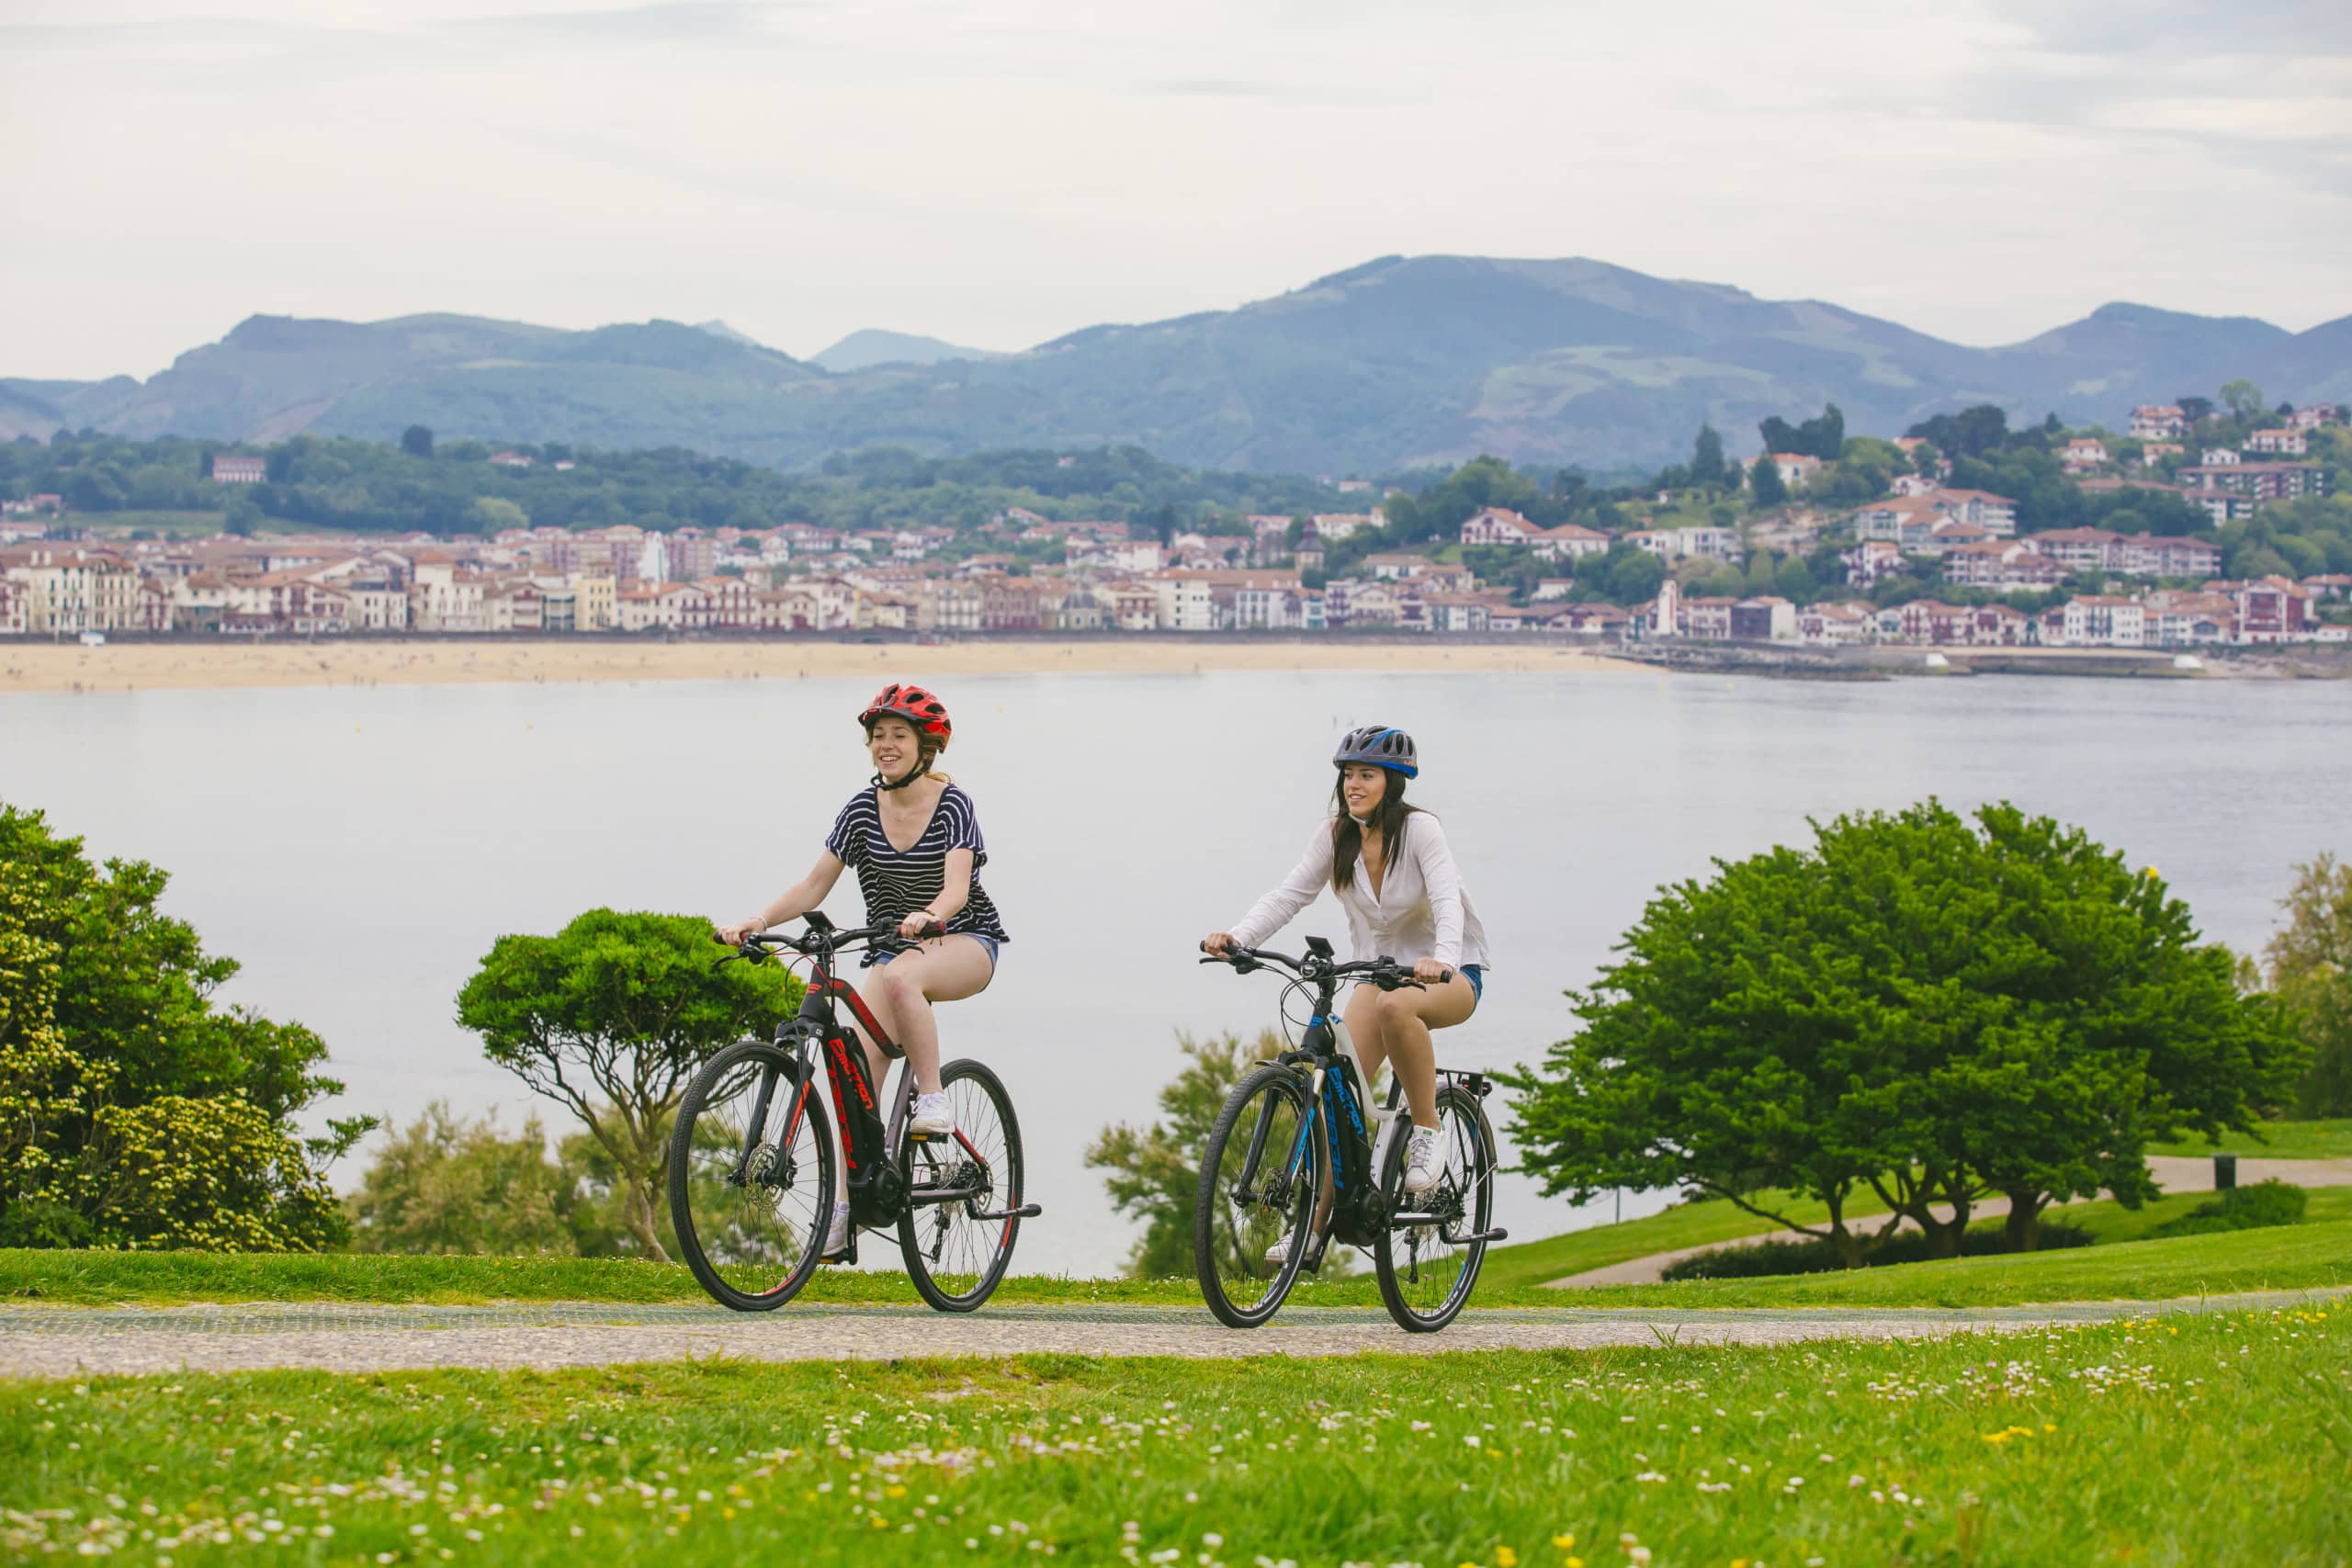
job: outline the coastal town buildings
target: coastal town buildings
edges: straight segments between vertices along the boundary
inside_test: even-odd
[[[905,521],[830,527],[800,520],[760,526],[620,523],[576,529],[520,525],[486,536],[96,537],[51,492],[0,497],[0,637],[236,636],[856,635],[1410,634],[1839,647],[1876,643],[1951,647],[2217,648],[2306,639],[2344,640],[2352,623],[2352,573],[2223,581],[2224,567],[2255,558],[2236,538],[2073,526],[2020,533],[2018,499],[1951,483],[1949,460],[1889,477],[1874,499],[1836,507],[1821,501],[1850,470],[1804,454],[1770,456],[1806,497],[1759,509],[1715,489],[1628,497],[1547,525],[1511,507],[1479,507],[1444,537],[1397,543],[1380,512],[1190,517],[1155,529],[1119,519],[1056,519],[1012,506],[982,522]],[[2334,404],[2278,413],[2259,429],[2226,417],[2192,422],[2174,404],[2133,409],[2131,446],[2102,430],[2051,446],[2088,516],[2180,528],[2184,502],[2221,527],[2325,491],[2344,447]],[[270,457],[216,452],[209,472],[220,485],[266,484]],[[1650,603],[1622,606],[1628,565],[1665,578]],[[524,485],[532,453],[503,450],[488,457]],[[1844,578],[1815,598],[1769,590]],[[2051,500],[2037,488],[2029,515],[2049,516]],[[1907,436],[1893,445],[1917,460],[1922,443]]]

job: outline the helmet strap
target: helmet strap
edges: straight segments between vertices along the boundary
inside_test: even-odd
[[[929,773],[934,753],[921,754],[917,766],[894,783],[885,780],[878,772],[874,775],[873,785],[879,790],[888,792],[903,789]]]

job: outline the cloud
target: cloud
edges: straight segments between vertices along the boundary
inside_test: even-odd
[[[2074,0],[1999,0],[1995,10],[2041,51],[2102,58],[2161,56],[2193,59],[2251,55],[2278,59],[2352,52],[2352,9],[2338,0],[2272,0],[2257,8],[2215,5],[2207,0],[2141,0],[2127,10]]]
[[[2015,341],[2113,297],[2305,324],[2352,307],[2339,260],[2352,245],[2352,5],[2303,3],[2248,15],[2161,0],[2127,13],[2024,0],[1808,0],[1803,27],[1751,0],[1685,0],[1677,9],[1558,6],[1555,0],[1193,0],[1186,7],[1103,6],[1075,0],[858,0],[856,5],[636,0],[0,0],[0,96],[15,156],[0,166],[0,201],[29,216],[0,259],[0,372],[94,373],[158,363],[256,309],[368,319],[439,308],[562,323],[724,317],[767,342],[812,344],[874,324],[978,343],[1041,342],[1098,320],[1146,321],[1272,296],[1386,252],[1597,256],[1655,275],[1724,278],[1767,297],[1827,299],[1965,342]]]
[[[654,0],[650,3],[607,9],[515,12],[459,20],[458,25],[470,28],[526,32],[570,39],[619,39],[628,41],[721,40],[744,41],[772,39],[778,35],[765,24],[771,17],[786,13],[820,11],[826,8],[813,0],[797,0],[794,4],[755,3],[752,0]]]
[[[1163,78],[1138,83],[1140,90],[1175,96],[1272,99],[1289,96],[1291,89],[1277,84],[1218,78]]]

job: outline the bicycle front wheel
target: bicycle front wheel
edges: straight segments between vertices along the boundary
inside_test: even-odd
[[[942,1070],[941,1082],[955,1115],[956,1130],[947,1139],[910,1140],[906,1153],[910,1202],[899,1220],[899,1242],[910,1278],[923,1299],[937,1311],[969,1312],[983,1304],[1002,1279],[1017,1239],[1024,1187],[1021,1134],[1011,1098],[992,1071],[976,1060],[949,1062]],[[923,1201],[923,1194],[956,1193],[944,1201]]]
[[[1328,1168],[1325,1132],[1297,1076],[1287,1067],[1267,1064],[1245,1078],[1232,1092],[1210,1132],[1199,1175],[1194,1222],[1195,1270],[1207,1305],[1219,1321],[1232,1327],[1256,1327],[1274,1315],[1295,1282],[1307,1249],[1319,1175]]]
[[[1406,1138],[1392,1140],[1382,1190],[1390,1196],[1390,1212],[1435,1215],[1436,1219],[1409,1224],[1388,1223],[1376,1236],[1375,1267],[1383,1300],[1394,1319],[1408,1332],[1434,1332],[1449,1325],[1466,1303],[1481,1267],[1487,1242],[1462,1240],[1490,1229],[1496,1156],[1493,1134],[1477,1098],[1456,1084],[1442,1084],[1437,1098],[1441,1168],[1437,1182],[1422,1195],[1407,1195],[1400,1189],[1408,1154]]]
[[[834,1197],[834,1149],[818,1095],[797,1084],[793,1053],[766,1040],[748,1039],[722,1049],[699,1070],[682,1100],[672,1140],[668,1180],[672,1221],[683,1256],[700,1284],[719,1303],[740,1311],[772,1310],[797,1295],[819,1265]]]

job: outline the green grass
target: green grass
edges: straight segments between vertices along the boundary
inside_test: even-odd
[[[2060,1211],[2045,1211],[2045,1217],[2086,1230],[2098,1244],[2146,1239],[2159,1228],[2216,1197],[2212,1192],[2189,1192],[2171,1195],[2153,1201],[2137,1211],[2130,1211],[2110,1200],[2071,1205]],[[2352,1220],[2352,1187],[2308,1189],[2305,1223]],[[1984,1222],[1991,1228],[1999,1228],[2000,1220]]]
[[[1932,1261],[1851,1272],[1590,1288],[1545,1293],[1559,1304],[1612,1307],[1952,1308],[2090,1301],[2151,1301],[2266,1290],[2295,1290],[2352,1286],[2352,1218],[2271,1228],[2117,1243],[2061,1251]]]
[[[208,536],[221,532],[226,521],[226,511],[129,510],[105,513],[74,513],[69,520],[72,526],[87,527],[95,536],[120,536],[144,529],[164,536]]]
[[[2258,1123],[2252,1133],[2227,1133],[2218,1146],[2197,1139],[2149,1147],[2148,1154],[2164,1156],[2209,1156],[2215,1152],[2233,1152],[2244,1158],[2294,1159],[2329,1159],[2352,1158],[2352,1118]]]
[[[0,1556],[17,1561],[116,1550],[140,1562],[992,1563],[1406,1563],[1558,1568],[1698,1563],[2340,1564],[2352,1537],[2352,1496],[2338,1461],[2352,1433],[2352,1372],[2342,1303],[1915,1342],[1194,1361],[1057,1358],[864,1364],[701,1362],[544,1372],[261,1373],[0,1384]]]
[[[1719,1199],[1679,1204],[1656,1215],[1490,1249],[1482,1280],[1492,1283],[1533,1285],[1669,1250],[1723,1243],[1782,1228]],[[2259,1145],[2248,1134],[2232,1134],[2225,1146],[2245,1156],[2273,1158],[2352,1158],[2352,1120],[2263,1122],[2256,1130],[2270,1142]],[[1826,1211],[1818,1201],[1770,1191],[1758,1195],[1758,1205],[1808,1224],[1826,1223]],[[1873,1195],[1863,1194],[1849,1201],[1849,1221],[1883,1215],[1885,1210]],[[2170,1145],[2149,1148],[2154,1155],[2209,1155],[2214,1151],[2203,1145]],[[2114,1206],[2101,1202],[2071,1206],[2064,1212],[2072,1224],[2087,1212]],[[2125,1239],[2141,1233],[2127,1226],[2102,1239]]]
[[[1646,1217],[1489,1249],[1481,1282],[1531,1286],[1667,1251],[1724,1242],[1783,1228],[1720,1199],[1683,1203]],[[1827,1212],[1820,1202],[1775,1192],[1756,1195],[1758,1205],[1810,1225],[1826,1223]],[[1847,1207],[1848,1221],[1883,1214],[1885,1208],[1871,1197],[1853,1199]]]
[[[1555,1291],[1482,1275],[1474,1303],[1481,1306],[1870,1307],[2001,1305],[2092,1300],[2151,1300],[2266,1289],[2304,1289],[2352,1284],[2352,1193],[2330,1189],[2313,1194],[2309,1220],[2296,1226],[2158,1240],[2129,1240],[2194,1204],[2196,1194],[2165,1200],[2136,1215],[2089,1216],[2110,1232],[2110,1244],[2068,1251],[1902,1265],[1862,1272]],[[64,1252],[0,1250],[0,1303],[90,1305],[251,1301],[325,1301],[446,1303],[562,1300],[648,1303],[705,1300],[685,1269],[624,1260]],[[1197,1306],[1198,1289],[1192,1280],[1102,1280],[1026,1276],[1008,1280],[993,1299],[1000,1304],[1111,1303]],[[917,1303],[901,1274],[822,1271],[799,1299],[804,1303]],[[1379,1307],[1374,1282],[1365,1275],[1301,1282],[1290,1300],[1303,1305]]]

